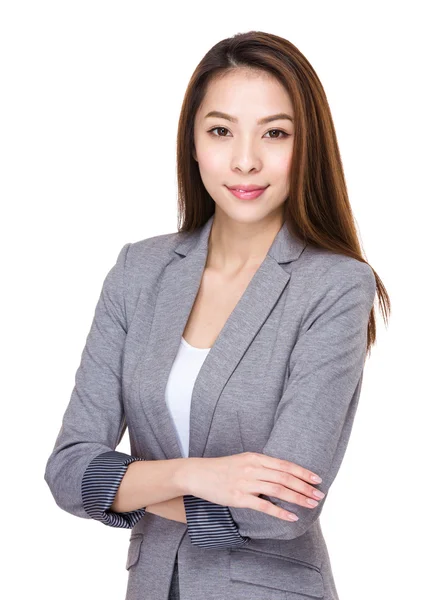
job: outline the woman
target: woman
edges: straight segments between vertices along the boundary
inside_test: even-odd
[[[365,358],[375,340],[374,298],[378,291],[385,318],[391,304],[379,277],[362,256],[349,203],[332,119],[323,88],[311,65],[295,46],[279,36],[251,31],[219,42],[208,52],[195,70],[185,95],[178,130],[179,209],[182,221],[178,231],[126,244],[105,279],[62,425],[44,475],[58,506],[77,516],[96,519],[109,526],[132,528],[126,566],[129,572],[126,600],[263,599],[338,598],[319,517],[346,450],[360,394]],[[115,451],[128,427],[132,454]]]

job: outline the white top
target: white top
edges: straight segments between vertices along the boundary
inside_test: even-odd
[[[183,457],[188,457],[189,449],[190,421],[190,412],[192,392],[198,374],[207,355],[211,348],[197,348],[189,344],[182,336],[178,352],[172,366],[165,391],[165,399],[175,425],[181,450]]]

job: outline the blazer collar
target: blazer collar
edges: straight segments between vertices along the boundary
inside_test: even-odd
[[[203,226],[193,232],[181,234],[182,238],[173,251],[179,256],[166,266],[162,275],[156,300],[148,342],[143,354],[139,371],[139,397],[143,411],[164,455],[168,459],[182,457],[174,422],[165,399],[165,391],[171,368],[176,357],[185,327],[199,289],[208,254],[208,242],[214,218],[214,213]],[[276,236],[265,258],[251,279],[245,291],[230,315],[203,363],[195,382],[191,399],[189,457],[202,457],[205,451],[214,411],[226,383],[276,304],[290,278],[290,273],[279,265],[298,259],[306,244],[292,236],[285,221]]]
[[[285,220],[283,225],[277,234],[267,254],[273,258],[279,264],[289,262],[298,258],[306,245],[303,241],[298,239],[290,233]],[[185,256],[191,251],[208,252],[208,242],[215,215],[213,214],[203,226],[192,232],[182,233],[184,237],[174,249],[177,254]]]

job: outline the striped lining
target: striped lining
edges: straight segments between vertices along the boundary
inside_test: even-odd
[[[197,546],[204,547],[227,548],[245,545],[251,538],[240,535],[238,528],[231,515],[229,508],[191,495],[183,495],[188,528],[188,533],[192,544]]]
[[[117,451],[108,451],[95,457],[89,464],[83,476],[82,483],[82,499],[85,510],[90,517],[112,527],[131,528],[145,515],[145,508],[137,509],[133,511],[117,513],[110,510],[112,504],[128,465],[137,460],[145,460]]]

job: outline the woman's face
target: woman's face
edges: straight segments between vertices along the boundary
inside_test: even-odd
[[[287,92],[277,80],[265,72],[250,72],[246,69],[238,69],[210,82],[202,104],[196,115],[194,127],[195,159],[198,163],[201,177],[205,187],[216,204],[216,211],[222,210],[230,218],[240,222],[253,223],[282,214],[284,203],[289,193],[289,175],[292,156],[294,130],[292,121],[284,116],[293,117],[293,107]],[[262,187],[268,186],[261,195],[254,199],[239,199],[227,187],[252,184]],[[283,117],[278,116],[271,121],[262,123],[258,122],[281,113]]]

